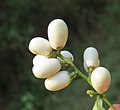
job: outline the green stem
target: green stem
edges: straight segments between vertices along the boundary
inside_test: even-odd
[[[77,75],[81,77],[85,80],[92,86],[90,79],[79,70],[72,62],[66,59],[60,54],[57,55],[62,59],[74,69],[77,74]]]
[[[88,70],[89,78],[91,78],[92,71],[95,69],[93,67],[89,67]]]
[[[69,64],[74,70],[75,70],[77,74],[85,80],[92,86],[92,85],[89,78],[85,75],[78,69],[77,68],[71,61]]]
[[[102,98],[111,108],[112,106],[113,110],[117,110],[116,109],[110,102],[105,95],[104,93]]]
[[[66,59],[59,53],[57,54],[62,60],[62,61],[66,63],[72,67],[77,75],[81,77],[89,83],[91,87],[92,86],[93,87],[90,80],[91,73],[93,70],[93,68],[89,68],[89,77],[88,77],[81,72],[73,63],[73,62],[70,61]],[[112,110],[116,110],[116,109],[110,102],[105,95],[106,94],[100,94],[102,95],[102,99],[111,107],[114,109]]]

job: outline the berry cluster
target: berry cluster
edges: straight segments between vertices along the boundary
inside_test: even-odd
[[[48,36],[49,42],[48,40],[41,37],[36,37],[31,40],[29,44],[29,49],[33,54],[37,54],[36,55],[33,59],[33,66],[32,70],[35,77],[40,78],[46,78],[45,81],[45,86],[48,90],[52,91],[56,91],[64,88],[70,84],[72,77],[72,76],[69,72],[64,69],[66,65],[63,66],[61,63],[62,63],[62,59],[56,54],[59,54],[63,56],[63,57],[72,61],[74,60],[73,56],[70,52],[65,50],[61,51],[61,49],[63,49],[67,41],[68,35],[68,28],[66,24],[63,20],[59,19],[55,19],[49,24],[48,29]]]
[[[109,70],[108,70],[104,67],[99,67],[100,65],[100,61],[98,52],[95,48],[91,47],[88,47],[84,52],[83,59],[84,57],[84,67],[86,71],[90,74],[89,76],[93,87],[98,93],[103,94],[105,92],[106,92],[110,85],[111,80],[111,76]]]
[[[98,51],[93,47],[88,47],[84,52],[83,57],[84,61],[83,65],[85,70],[88,74],[86,75],[81,72],[73,63],[74,59],[73,55],[68,51],[64,50],[61,50],[65,47],[68,37],[68,28],[66,24],[63,20],[59,19],[54,19],[48,26],[48,40],[44,38],[40,37],[36,37],[31,40],[29,44],[29,48],[30,52],[36,55],[33,59],[33,66],[32,71],[35,77],[40,78],[45,78],[45,83],[44,83],[46,88],[51,91],[57,91],[65,88],[66,87],[71,83],[73,79],[77,79],[82,78],[88,82],[93,88],[95,90],[88,90],[87,93],[88,94],[91,96],[97,95],[98,97],[93,108],[93,110],[105,110],[103,107],[102,103],[101,105],[101,100],[103,100],[110,106],[110,110],[112,109],[115,110],[118,106],[117,104],[117,107],[111,104],[107,98],[106,99],[105,93],[108,89],[110,85],[111,81],[111,76],[109,70],[104,67],[100,67],[100,61]]]

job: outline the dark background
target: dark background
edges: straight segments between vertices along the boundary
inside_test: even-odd
[[[44,88],[44,80],[38,79],[34,77],[31,70],[32,66],[32,59],[34,56],[29,52],[28,47],[29,42],[33,37],[38,36],[42,36],[47,38],[47,27],[50,22],[51,21],[56,18],[60,18],[64,20],[67,24],[69,29],[69,38],[65,49],[70,51],[74,55],[75,59],[75,63],[79,69],[80,69],[86,74],[82,66],[83,62],[82,56],[85,49],[89,46],[94,46],[99,52],[100,56],[101,66],[104,66],[110,70],[112,77],[112,82],[110,87],[106,94],[112,103],[120,103],[120,1],[118,0],[0,0],[0,110],[81,110],[91,110],[94,102],[96,98],[91,98],[86,94],[86,90],[89,89],[89,85],[83,81],[79,80],[72,82],[72,84],[65,89],[61,91],[55,92],[50,92]]]

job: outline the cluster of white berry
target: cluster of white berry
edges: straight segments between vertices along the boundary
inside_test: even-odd
[[[36,55],[33,59],[33,66],[32,70],[34,75],[38,78],[46,78],[45,82],[45,86],[48,90],[53,91],[61,90],[70,84],[72,78],[70,77],[72,76],[67,70],[63,70],[61,62],[61,58],[57,56],[52,56],[52,53],[55,52],[59,51],[61,55],[65,58],[71,59],[71,62],[73,62],[74,58],[72,54],[68,51],[61,51],[61,49],[63,49],[67,41],[68,37],[68,28],[66,24],[63,20],[59,19],[54,19],[48,26],[48,38],[49,40],[46,39],[41,37],[36,37],[31,40],[29,44],[29,49],[33,54],[37,54]],[[84,62],[84,67],[87,73],[91,72],[90,78],[90,82],[91,82],[93,87],[98,93],[102,94],[108,90],[111,80],[110,72],[105,68],[103,67],[99,67],[100,65],[100,61],[98,52],[95,48],[91,47],[88,47],[84,52],[83,56]],[[91,71],[89,70],[92,69]]]
[[[66,24],[63,20],[59,19],[54,19],[48,26],[48,40],[41,37],[36,37],[31,40],[29,44],[29,49],[33,54],[37,54],[36,55],[33,59],[33,66],[32,70],[34,75],[38,78],[46,78],[45,81],[45,86],[48,90],[53,91],[61,90],[62,89],[68,86],[72,80],[73,79],[77,76],[78,76],[78,73],[74,69],[75,73],[74,75],[66,70],[63,69],[63,65],[65,65],[60,61],[64,61],[64,58],[63,60],[55,53],[59,52],[62,56],[63,57],[70,60],[72,63],[74,59],[74,58],[72,54],[68,51],[61,51],[64,47],[67,41],[68,37],[68,28]],[[84,62],[84,67],[86,71],[86,72],[90,73],[89,77],[93,88],[99,93],[102,94],[108,90],[111,80],[111,76],[110,73],[107,69],[103,67],[99,67],[100,65],[100,61],[98,52],[95,48],[91,47],[88,47],[84,52],[83,56]]]
[[[33,66],[32,70],[35,77],[40,78],[45,78],[45,83],[44,83],[46,88],[51,91],[57,91],[63,89],[69,85],[72,81],[74,79],[82,78],[86,80],[94,89],[96,91],[90,90],[88,90],[87,93],[88,94],[91,96],[97,95],[102,97],[101,100],[102,98],[110,107],[110,109],[108,110],[114,109],[118,107],[118,109],[120,105],[118,104],[112,106],[105,96],[104,94],[108,89],[110,85],[111,81],[111,76],[109,70],[108,70],[104,67],[100,67],[100,61],[98,51],[93,47],[88,47],[84,52],[83,57],[84,61],[83,64],[85,71],[89,74],[87,75],[83,74],[73,63],[74,59],[73,55],[68,51],[64,50],[63,51],[61,50],[65,47],[68,37],[68,28],[66,24],[63,20],[59,19],[54,19],[48,26],[48,40],[44,38],[40,37],[36,37],[31,40],[29,44],[29,49],[32,53],[36,55],[33,59]],[[98,99],[97,99],[93,108],[93,110],[105,110],[102,105],[100,99]]]
[[[74,60],[73,56],[70,52],[65,50],[61,51],[61,49],[63,49],[67,41],[68,37],[68,28],[66,24],[63,20],[59,19],[54,19],[48,26],[48,38],[49,40],[46,39],[41,37],[36,37],[31,40],[29,44],[29,49],[33,54],[37,54],[36,55],[33,59],[33,66],[32,70],[34,75],[38,78],[46,78],[45,81],[45,86],[48,90],[53,91],[61,90],[62,89],[69,85],[71,81],[71,76],[69,72],[63,69],[61,62],[61,58],[55,55],[54,56],[55,52],[59,51],[62,56],[67,59],[71,59],[72,62]]]
[[[92,47],[88,47],[84,52],[83,58],[84,60],[84,67],[87,72],[91,71],[91,73],[90,77],[93,88],[99,93],[102,94],[105,92],[106,92],[110,85],[111,81],[111,76],[109,71],[104,67],[99,67],[100,65],[99,55],[97,50],[96,49]],[[91,69],[93,70],[91,70],[89,69]]]

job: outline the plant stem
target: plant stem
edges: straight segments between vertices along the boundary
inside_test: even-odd
[[[76,74],[80,77],[81,77],[89,83],[92,88],[93,88],[93,87],[90,80],[91,73],[93,70],[93,68],[89,68],[89,72],[88,70],[89,74],[89,77],[88,77],[81,72],[74,64],[74,63],[69,60],[65,58],[59,53],[57,55],[61,58],[62,62],[64,62],[71,66],[74,70]],[[116,109],[110,102],[105,95],[106,94],[100,94],[102,95],[102,99],[111,107],[114,109],[112,110],[116,110]]]
[[[70,66],[75,70],[77,74],[85,80],[92,86],[92,85],[89,78],[80,71],[73,63],[69,63]]]
[[[77,74],[77,75],[81,77],[85,80],[92,86],[90,79],[79,70],[72,62],[66,59],[60,54],[57,55],[62,59],[74,69]]]
[[[89,78],[91,78],[92,71],[95,69],[93,67],[89,67],[88,70]]]
[[[116,109],[110,102],[105,95],[104,93],[102,98],[111,108],[112,106],[113,110],[117,110]]]

